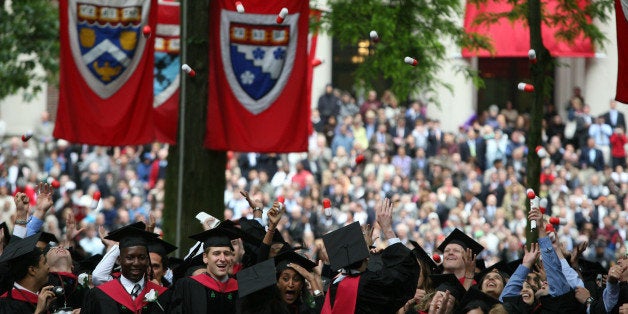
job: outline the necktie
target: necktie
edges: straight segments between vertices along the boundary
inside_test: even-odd
[[[141,290],[141,288],[140,284],[135,284],[131,292],[131,295],[134,300],[139,294]]]

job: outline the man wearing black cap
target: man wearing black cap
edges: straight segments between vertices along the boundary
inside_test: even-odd
[[[83,313],[121,313],[130,311],[136,313],[140,311],[144,313],[164,313],[167,306],[166,297],[161,297],[167,289],[148,280],[147,275],[150,265],[149,255],[147,245],[156,239],[157,235],[131,226],[127,226],[114,231],[105,238],[119,242],[120,252],[118,263],[121,268],[121,276],[105,283],[91,290],[87,296],[85,304],[81,311]]]
[[[367,243],[357,222],[327,234],[323,238],[330,260],[332,268],[341,272],[329,287],[321,313],[394,313],[404,305],[406,301],[413,297],[415,292],[419,275],[419,267],[413,253],[401,243],[394,233],[392,226],[392,202],[386,197],[382,202],[376,205],[377,221],[383,233],[383,239],[388,241],[388,246],[382,253],[383,267],[377,271],[368,271],[367,266],[369,253]]]
[[[7,247],[0,258],[0,263],[9,263],[10,273],[14,280],[12,289],[0,296],[0,314],[47,313],[50,302],[54,300],[55,294],[53,291],[53,286],[45,286],[48,278],[49,267],[46,263],[46,258],[41,249],[37,248],[36,244],[42,234],[38,233],[23,239],[15,239]]]
[[[441,244],[438,248],[443,254],[443,274],[454,274],[467,289],[474,283],[475,267],[475,257],[485,248],[459,229],[454,229],[446,239]]]
[[[238,284],[236,280],[229,277],[228,270],[230,265],[233,261],[234,250],[231,243],[231,239],[240,238],[239,234],[234,234],[233,230],[221,227],[226,222],[222,221],[217,227],[189,237],[203,242],[204,251],[202,255],[203,261],[206,265],[206,272],[195,276],[181,279],[176,282],[173,296],[168,313],[208,313],[209,309],[213,313],[235,313],[238,296]]]
[[[166,287],[170,287],[172,283],[165,277],[169,264],[169,260],[167,255],[176,250],[177,247],[167,242],[157,238],[148,245],[149,252],[152,272],[152,281],[157,284]]]

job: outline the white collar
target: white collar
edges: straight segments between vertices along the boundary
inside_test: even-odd
[[[133,282],[122,275],[120,277],[120,281],[123,286],[128,293],[131,294],[132,291],[135,284],[139,284],[141,286],[141,290],[139,291],[143,290],[144,284],[145,284],[145,280],[143,276],[140,281],[136,282]]]
[[[31,291],[18,283],[19,282],[14,282],[14,287],[20,290],[22,290],[30,292],[36,295],[38,295],[38,292],[35,292]]]

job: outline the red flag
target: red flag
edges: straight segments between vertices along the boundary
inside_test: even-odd
[[[178,106],[179,101],[180,63],[180,3],[173,1],[159,0],[158,7],[157,27],[155,34],[154,88],[154,116],[156,140],[160,142],[175,144],[177,140],[178,120],[179,115]]]
[[[223,150],[269,152],[307,151],[308,123],[307,75],[309,63],[307,52],[309,1],[304,0],[279,2],[256,0],[246,1],[246,14],[237,13],[234,0],[217,0],[211,2],[210,24],[210,40],[213,44],[209,53],[209,102],[205,146],[210,149]],[[282,10],[282,2],[289,11],[282,23],[277,23],[277,16]]]
[[[615,0],[617,37],[618,57],[618,71],[617,78],[616,95],[615,99],[620,102],[625,104],[628,103],[628,24],[628,7],[623,6],[621,0]]]
[[[525,22],[518,20],[511,22],[507,18],[503,18],[497,23],[489,25],[485,24],[473,25],[474,20],[482,13],[494,13],[509,12],[513,10],[513,1],[490,0],[476,5],[467,1],[465,13],[464,27],[467,32],[487,35],[492,40],[492,44],[496,54],[492,56],[488,50],[473,51],[462,49],[462,57],[528,57],[528,52],[530,48],[529,28]],[[572,43],[557,39],[556,34],[560,29],[554,26],[550,27],[544,22],[541,26],[543,43],[553,57],[593,57],[595,53],[590,39],[581,34],[576,37]],[[571,26],[574,22],[570,21],[569,12],[559,11],[558,1],[547,1],[542,9],[553,14],[563,14]],[[587,5],[587,0],[578,0],[577,4],[582,10]]]
[[[60,7],[60,88],[58,110],[54,136],[71,142],[100,145],[109,145],[144,144],[154,140],[153,117],[153,53],[155,36],[144,36],[141,31],[146,25],[155,30],[157,0],[145,1],[140,0],[118,1],[60,0]]]

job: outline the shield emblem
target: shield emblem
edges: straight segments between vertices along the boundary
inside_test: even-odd
[[[106,99],[118,91],[132,75],[142,57],[147,40],[141,33],[141,28],[148,23],[148,17],[150,10],[150,1],[138,0],[132,0],[123,2],[117,1],[87,0],[69,0],[69,7],[69,30],[71,49],[76,66],[84,79],[93,91],[100,97]]]
[[[295,56],[298,30],[297,25],[299,14],[288,15],[285,19],[283,24],[276,24],[276,15],[250,14],[242,14],[232,11],[222,10],[221,15],[221,55],[225,74],[234,94],[242,105],[250,112],[256,115],[267,109],[277,98],[281,93],[286,84],[292,70]]]
[[[179,88],[180,75],[181,71],[180,66],[180,36],[179,13],[179,2],[159,1],[157,26],[155,34],[154,75],[154,82],[153,86],[154,98],[153,107],[157,108],[170,98]]]

